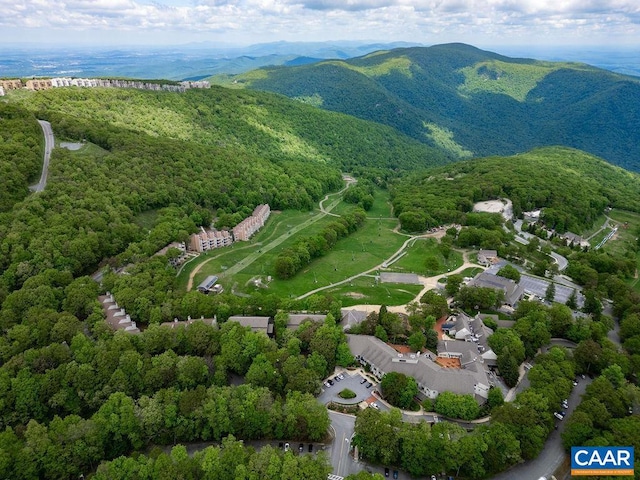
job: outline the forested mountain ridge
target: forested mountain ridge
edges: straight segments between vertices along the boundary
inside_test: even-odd
[[[544,147],[510,157],[491,157],[480,159],[461,161],[454,164],[407,176],[397,181],[392,188],[392,200],[395,213],[401,218],[415,219],[419,215],[425,223],[425,227],[453,222],[465,222],[464,218],[476,202],[500,198],[512,199],[514,215],[520,216],[522,212],[544,208],[542,218],[548,227],[563,233],[568,230],[579,232],[591,226],[606,207],[611,207],[640,212],[640,176],[615,166],[584,152],[564,147]]]
[[[636,127],[640,122],[640,78],[613,73],[583,64],[539,61],[506,57],[462,44],[448,44],[429,47],[413,47],[378,52],[347,60],[331,60],[298,67],[271,67],[219,79],[226,84],[276,92],[305,101],[311,99],[317,106],[389,125],[421,141],[441,148],[458,157],[508,155],[546,145],[564,145],[584,150],[631,170],[640,171],[640,132]]]
[[[243,218],[259,203],[270,203],[273,209],[309,209],[327,192],[341,187],[340,171],[410,169],[448,161],[438,152],[387,127],[310,107],[269,93],[233,91],[217,87],[183,94],[110,89],[59,89],[9,96],[10,106],[36,126],[23,132],[39,154],[42,134],[34,118],[50,120],[57,138],[90,142],[81,152],[54,149],[47,188],[42,194],[28,197],[0,218],[0,299],[40,272],[52,268],[77,275],[91,271],[101,260],[120,254],[120,262],[151,254],[167,243],[209,223],[212,213]],[[22,194],[10,204],[26,195],[26,174],[2,176],[2,190],[8,190],[12,182],[20,184]],[[151,210],[160,212],[149,232],[133,222],[136,216]]]

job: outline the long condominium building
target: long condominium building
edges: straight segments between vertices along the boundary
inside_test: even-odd
[[[214,230],[206,231],[203,227],[201,232],[192,235],[190,239],[190,249],[194,251],[201,252],[230,245],[233,243],[233,238],[230,232]]]
[[[270,214],[270,208],[268,204],[261,204],[255,208],[252,215],[241,222],[232,229],[233,235],[235,241],[248,241],[252,235],[264,225]]]

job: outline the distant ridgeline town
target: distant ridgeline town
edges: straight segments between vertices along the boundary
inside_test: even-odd
[[[177,82],[128,80],[101,78],[96,79],[63,77],[61,78],[39,79],[30,79],[24,82],[20,79],[16,79],[0,80],[0,96],[5,95],[5,91],[25,88],[29,90],[44,90],[52,88],[76,86],[76,87],[93,88],[97,87],[116,88],[128,88],[159,91],[182,92],[194,88],[210,88],[210,83],[206,81],[187,81]]]

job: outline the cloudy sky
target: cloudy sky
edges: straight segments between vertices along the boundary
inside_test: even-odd
[[[350,40],[405,41],[432,44],[459,41],[481,46],[500,45],[594,45],[607,46],[636,45],[640,44],[640,0],[156,0],[0,0],[0,43],[15,42],[31,42],[42,45],[61,44],[176,44],[207,41],[242,45],[282,40],[297,41]]]

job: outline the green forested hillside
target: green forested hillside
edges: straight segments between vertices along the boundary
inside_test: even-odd
[[[323,111],[270,94],[235,91],[219,88],[176,94],[130,90],[69,88],[51,90],[13,97],[17,109],[38,128],[35,117],[51,121],[57,139],[85,140],[91,143],[79,152],[54,149],[47,190],[18,204],[0,220],[2,289],[10,291],[20,286],[27,278],[47,268],[65,269],[76,275],[91,270],[103,259],[121,253],[131,241],[144,239],[143,232],[131,219],[145,211],[161,209],[143,248],[130,250],[126,257],[140,253],[148,255],[177,236],[183,236],[211,218],[211,212],[248,214],[259,203],[269,202],[273,208],[308,209],[328,191],[340,188],[340,170],[352,170],[364,167],[401,170],[445,162],[443,155],[386,127]],[[8,190],[12,182],[25,183],[17,174],[2,176],[3,190]],[[29,141],[39,146],[41,131],[24,129]]]
[[[145,91],[117,89],[56,89],[40,92],[23,100],[25,107],[35,111],[42,116],[58,115],[60,119],[53,127],[59,129],[74,125],[68,133],[77,139],[90,131],[99,131],[105,124],[155,136],[226,148],[234,148],[254,153],[273,161],[292,160],[319,162],[347,170],[359,166],[408,169],[437,165],[447,161],[447,157],[440,152],[395,131],[371,122],[362,122],[347,116],[326,112],[270,94],[214,87],[206,90],[191,90],[179,95]]]
[[[580,231],[590,226],[607,206],[640,212],[640,176],[609,164],[602,160],[580,151],[561,147],[547,147],[510,157],[495,157],[465,161],[406,177],[396,182],[392,190],[394,212],[402,219],[403,212],[421,212],[431,224],[454,222],[464,222],[465,213],[471,211],[474,202],[507,197],[513,201],[513,209],[516,217],[522,212],[544,207],[544,221],[550,227],[562,232],[567,230]]]
[[[43,142],[41,129],[33,115],[15,106],[0,102],[0,212],[10,210],[14,203],[24,198],[29,192],[28,185],[35,182],[42,168]]]
[[[235,85],[277,92],[293,98],[312,98],[325,109],[338,111],[391,126],[419,140],[459,156],[508,155],[545,145],[564,145],[584,150],[631,170],[640,171],[640,128],[640,79],[616,74],[582,64],[549,62],[509,58],[461,44],[448,44],[425,48],[417,47],[381,52],[345,61],[326,61],[304,66],[267,68],[223,79]]]

